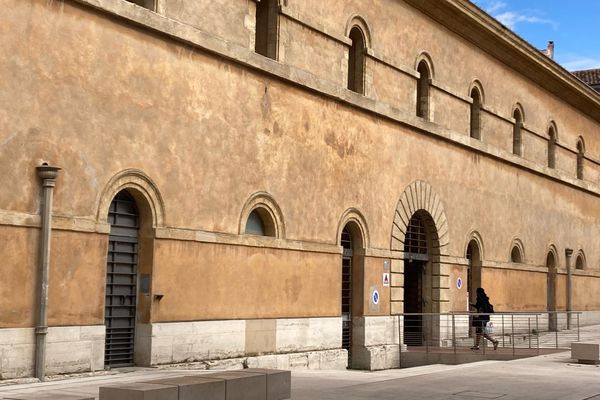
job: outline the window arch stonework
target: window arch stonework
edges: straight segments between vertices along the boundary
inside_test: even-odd
[[[577,154],[576,171],[577,179],[583,179],[584,177],[584,169],[585,149],[585,145],[582,137],[579,137],[577,144]]]
[[[524,264],[526,259],[525,258],[525,253],[523,244],[520,239],[513,239],[510,249],[509,260],[513,263]]]
[[[140,211],[144,214],[147,214],[145,220],[152,220],[152,227],[165,227],[165,211],[164,202],[160,193],[156,185],[151,178],[141,171],[136,169],[127,169],[116,174],[111,178],[100,195],[97,211],[97,222],[106,222],[109,208],[115,196],[124,189],[131,193],[142,208]]]
[[[426,59],[422,59],[417,66],[417,71],[419,74],[419,78],[417,79],[416,102],[416,115],[427,120],[430,120],[430,102],[431,100],[430,89],[432,77],[432,68]]]
[[[524,113],[522,108],[520,104],[517,104],[513,110],[513,117],[514,121],[513,130],[513,147],[512,151],[514,155],[523,156],[523,139],[522,137],[523,133],[524,117]]]
[[[281,239],[285,238],[285,224],[283,218],[282,213],[280,208],[271,195],[265,192],[257,192],[250,196],[244,205],[240,216],[239,227],[239,234],[243,235],[247,233],[247,226],[250,218],[252,218],[251,223],[256,221],[258,216],[263,225],[264,232],[264,236],[269,236]],[[252,231],[251,234],[259,234]]]
[[[556,166],[556,145],[558,141],[558,133],[556,125],[552,120],[549,125],[548,130],[547,128],[548,134],[548,145],[547,154],[548,158],[547,167],[554,169]]]
[[[476,80],[471,85],[469,91],[469,96],[471,100],[470,108],[469,129],[469,133],[470,137],[475,139],[482,140],[481,119],[481,112],[483,107],[484,101],[484,94],[482,86],[480,82]]]
[[[579,270],[583,270],[586,269],[586,260],[585,253],[580,249],[577,254],[575,258],[575,269]]]

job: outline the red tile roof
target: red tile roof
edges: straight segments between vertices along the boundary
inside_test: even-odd
[[[578,78],[584,82],[589,85],[596,85],[600,84],[600,68],[598,69],[585,70],[575,71],[571,72]]]

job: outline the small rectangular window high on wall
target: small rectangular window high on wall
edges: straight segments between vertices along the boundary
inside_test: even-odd
[[[137,5],[150,10],[155,11],[155,0],[125,0],[128,2],[133,3]]]
[[[278,41],[278,15],[279,13],[278,0],[257,0],[256,7],[256,22],[255,45],[255,52],[264,56],[275,60],[277,59]]]

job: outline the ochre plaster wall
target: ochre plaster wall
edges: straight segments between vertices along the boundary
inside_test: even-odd
[[[583,275],[574,275],[572,283],[572,307],[574,311],[587,311],[598,310],[598,301],[599,293],[598,289],[600,286],[600,278],[596,277],[591,277]]]
[[[490,299],[490,302],[494,305],[495,311],[541,311],[547,309],[547,274],[535,272],[488,268],[483,270],[482,275],[482,285]]]
[[[163,4],[161,11],[169,18],[176,20],[195,27],[208,33],[218,35],[227,41],[249,47],[254,40],[254,30],[250,25],[250,21],[254,19],[255,8],[252,1],[244,0],[212,1],[167,0],[158,0],[158,2]]]
[[[449,267],[449,295],[450,303],[448,311],[462,312],[466,312],[470,311],[468,307],[468,293],[467,285],[468,275],[466,266],[453,265]],[[462,285],[460,289],[457,286],[457,279],[460,277],[462,281]]]
[[[78,325],[92,325],[104,323],[104,312],[106,269],[106,261],[108,245],[108,239],[106,235],[59,231],[54,231],[52,237],[50,277],[49,282],[48,325],[53,326]]]
[[[384,263],[385,259],[371,257],[367,257],[364,278],[364,288],[362,300],[362,309],[358,315],[374,316],[389,315],[390,311],[390,287],[383,287],[383,273],[390,271],[384,269]],[[377,290],[379,294],[379,304],[374,304],[372,300],[372,294],[373,290]]]
[[[164,294],[163,299],[153,308],[153,322],[194,320],[336,316],[340,314],[340,297],[341,255],[297,252],[236,246],[229,246],[157,239],[155,243],[155,261],[153,282],[154,292]]]
[[[0,226],[0,327],[7,328],[29,327],[34,326],[38,287],[37,274],[37,251],[39,230],[26,228],[6,226]]]
[[[544,266],[549,245],[585,249],[589,271],[598,271],[600,264],[599,223],[600,209],[597,196],[384,119],[178,43],[73,3],[10,0],[0,26],[0,53],[12,55],[0,59],[0,84],[0,167],[3,171],[0,209],[36,215],[39,191],[34,168],[42,158],[62,167],[55,194],[55,214],[65,218],[96,220],[101,192],[114,174],[128,168],[140,169],[153,179],[165,203],[165,227],[238,235],[241,209],[252,192],[268,191],[281,208],[288,239],[336,245],[340,219],[345,210],[356,207],[365,217],[371,248],[389,250],[392,223],[400,194],[415,179],[427,181],[441,197],[450,227],[446,254],[463,258],[470,232],[479,231],[485,246],[484,260],[508,262],[512,240],[519,237],[525,245],[525,264]],[[339,315],[340,255],[160,240],[155,242],[154,286],[166,295],[154,308],[154,321],[232,318]],[[600,154],[594,135],[600,125],[580,113],[401,2],[389,2],[388,13],[359,1],[336,2],[290,2],[290,7],[318,19],[335,34],[344,35],[343,26],[353,13],[364,15],[371,28],[372,48],[404,65],[413,65],[417,54],[427,48],[435,63],[435,80],[464,97],[472,80],[479,77],[485,89],[485,104],[510,118],[515,101],[523,103],[526,126],[544,133],[551,118],[557,122],[559,141],[574,149],[579,132],[590,132],[586,145],[589,154]],[[56,232],[53,254],[50,319],[52,324],[102,323],[106,235]],[[36,242],[34,229],[2,227],[1,267],[13,271],[1,284],[0,327],[32,326]],[[484,269],[484,284],[498,310],[538,310],[546,307],[544,273]],[[432,89],[435,123],[468,134],[468,104]],[[413,115],[412,93],[394,94],[393,89],[378,88],[395,74],[376,68],[371,91]],[[483,137],[496,146],[508,147],[511,126],[485,117]],[[382,279],[377,260],[367,259],[364,290]],[[558,153],[558,168],[574,171],[574,154],[561,149]],[[323,76],[334,81],[341,79],[336,66],[344,59],[338,52],[331,58],[336,65]],[[373,314],[386,313],[388,290],[382,290],[382,306]],[[589,308],[600,308],[600,299],[580,303]],[[399,78],[398,91],[409,90],[406,78]],[[596,279],[587,280],[584,291],[597,287]],[[295,50],[289,50],[285,60],[293,64]],[[231,36],[243,42],[243,29]],[[532,152],[542,158],[545,146]],[[244,11],[238,9],[233,18],[240,20]],[[325,57],[327,52],[314,51],[310,55]]]

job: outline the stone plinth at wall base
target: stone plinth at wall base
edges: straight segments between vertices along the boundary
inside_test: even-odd
[[[142,324],[136,325],[136,365],[147,366],[240,358],[250,354],[281,354],[311,352],[341,347],[342,317],[320,317],[318,318],[297,318],[254,320],[224,320]],[[297,361],[293,359],[289,361],[292,365]]]
[[[361,347],[356,347],[352,349],[352,362],[351,369],[379,370],[397,368],[400,366],[399,353],[400,352],[399,345],[395,345],[384,345]]]
[[[572,358],[578,360],[579,363],[588,364],[596,364],[600,363],[600,343],[575,342],[577,343],[572,343],[571,348]]]
[[[105,325],[89,326],[49,327],[47,336],[46,359],[46,375],[86,372],[102,370],[104,366]],[[0,379],[10,379],[28,377],[34,374],[35,337],[34,328],[8,328],[0,330]]]
[[[334,349],[330,350],[324,350],[307,352],[265,355],[233,358],[220,360],[210,360],[190,363],[168,364],[161,368],[186,368],[214,370],[236,370],[246,368],[284,369],[287,370],[345,370],[348,366],[348,354],[346,350],[342,349]]]

